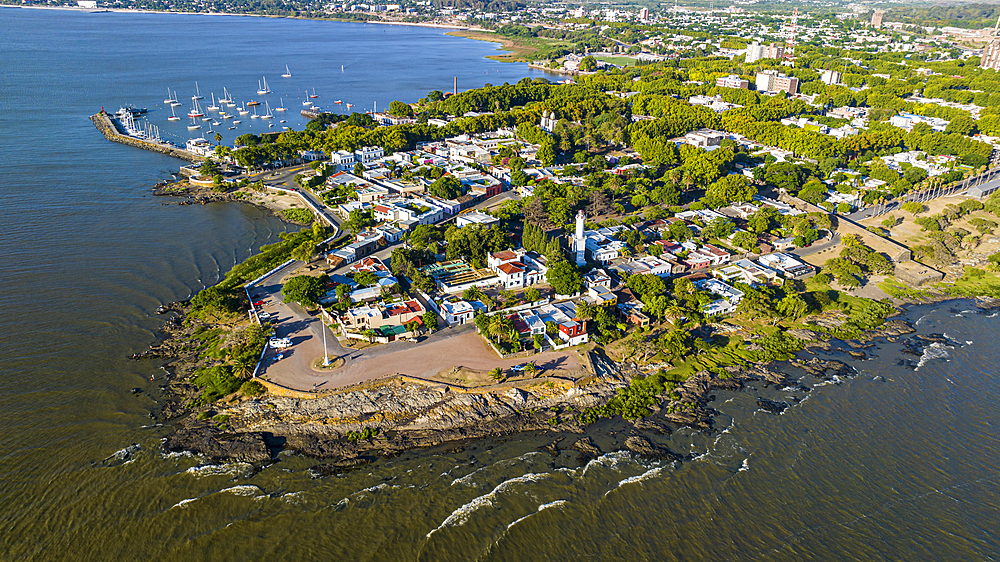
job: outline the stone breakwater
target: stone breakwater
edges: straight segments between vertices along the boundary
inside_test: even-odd
[[[176,147],[164,144],[155,143],[122,134],[107,113],[102,112],[89,117],[95,126],[108,140],[135,147],[171,156],[193,162],[202,162],[205,158],[192,152]]]

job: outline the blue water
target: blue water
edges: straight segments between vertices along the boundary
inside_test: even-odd
[[[238,99],[251,97],[261,74],[290,110],[301,104],[297,91],[315,87],[324,104],[335,98],[365,104],[415,100],[431,89],[447,89],[458,74],[460,88],[536,76],[523,65],[504,65],[484,59],[495,45],[444,36],[441,30],[277,19],[0,9],[0,396],[0,560],[796,560],[996,560],[1000,553],[995,527],[1000,499],[998,479],[998,318],[969,312],[964,302],[919,308],[910,315],[922,333],[945,332],[952,343],[925,353],[920,369],[896,364],[900,358],[917,363],[896,344],[881,343],[854,378],[830,385],[806,376],[809,397],[779,416],[758,410],[756,398],[787,399],[784,390],[760,387],[717,395],[712,405],[720,411],[715,432],[678,431],[665,440],[676,451],[701,455],[697,461],[666,465],[614,451],[586,464],[569,451],[554,457],[537,449],[552,437],[524,435],[469,445],[464,451],[434,450],[388,459],[339,476],[319,476],[313,460],[287,455],[262,470],[236,463],[212,467],[195,457],[161,455],[158,443],[169,428],[153,427],[146,413],[156,405],[155,364],[125,359],[151,342],[160,321],[153,312],[158,304],[190,296],[289,226],[251,207],[234,204],[180,207],[147,195],[150,184],[176,170],[180,161],[105,141],[86,118],[100,108],[130,103],[160,110],[168,86],[188,101],[196,79],[205,95],[226,86]],[[134,442],[140,446],[130,457],[114,456]],[[288,63],[294,78],[279,78]]]

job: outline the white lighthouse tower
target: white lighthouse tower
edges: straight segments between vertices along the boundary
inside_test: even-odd
[[[575,262],[577,266],[582,266],[586,264],[585,249],[586,251],[585,222],[586,216],[583,210],[579,210],[576,216],[576,224],[575,233],[572,242],[572,249],[575,255]]]

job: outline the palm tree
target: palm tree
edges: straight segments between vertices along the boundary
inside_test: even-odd
[[[503,373],[503,371],[500,367],[496,367],[489,372],[491,378],[492,378],[498,382],[502,382],[506,378]]]
[[[534,362],[530,362],[524,367],[524,371],[533,377],[537,376],[539,370],[537,366],[536,366]]]
[[[216,132],[215,137],[214,137],[218,145],[221,142],[223,138],[221,134]]]
[[[502,337],[510,332],[513,328],[513,321],[508,317],[499,314],[492,317],[489,329],[490,335],[494,337],[498,343]]]
[[[372,329],[368,329],[363,332],[363,335],[368,339],[369,343],[374,343],[376,337],[378,336],[378,332]]]
[[[256,365],[255,359],[252,356],[244,355],[236,358],[233,365],[236,376],[242,379],[246,379],[250,377]]]

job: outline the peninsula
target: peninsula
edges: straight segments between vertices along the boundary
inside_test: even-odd
[[[905,336],[913,327],[891,318],[904,303],[962,297],[1000,297],[999,207],[994,73],[988,56],[952,57],[946,44],[912,56],[844,44],[859,31],[838,18],[802,15],[793,29],[827,44],[765,45],[780,29],[750,43],[716,35],[710,53],[700,47],[633,65],[579,56],[572,81],[536,79],[460,92],[435,91],[411,103],[396,100],[382,113],[318,116],[302,131],[241,135],[232,147],[194,142],[190,150],[205,160],[183,182],[159,188],[160,194],[258,202],[307,227],[265,248],[188,302],[166,306],[168,339],[141,356],[167,358],[172,402],[162,412],[181,428],[165,441],[167,450],[191,450],[214,457],[266,461],[284,448],[327,459],[333,471],[412,448],[525,431],[580,432],[600,419],[623,420],[636,431],[667,433],[679,425],[711,426],[710,391],[755,380],[785,386],[798,384],[795,369],[825,378],[851,371],[841,361],[796,355],[805,349],[861,357],[866,339]],[[628,447],[643,454],[683,458],[638,435]],[[864,26],[865,36],[882,37],[881,21]],[[573,446],[590,455],[594,447],[581,437]]]

